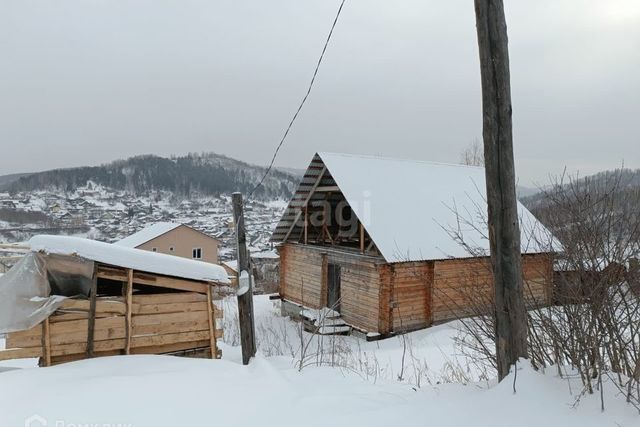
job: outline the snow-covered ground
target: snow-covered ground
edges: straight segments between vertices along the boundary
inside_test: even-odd
[[[270,301],[267,296],[256,296],[254,300],[255,320],[258,347],[260,352],[267,357],[278,356],[287,356],[293,365],[299,366],[302,352],[303,366],[320,365],[328,365],[356,372],[364,378],[373,381],[380,379],[397,380],[401,377],[403,382],[413,385],[443,382],[466,382],[483,379],[484,371],[473,364],[469,358],[462,356],[453,339],[460,333],[456,322],[444,324],[398,337],[369,342],[356,336],[317,336],[301,331],[301,324],[280,315],[280,301]],[[231,346],[239,346],[239,329],[237,319],[237,309],[234,297],[223,301],[224,316],[225,343]]]
[[[24,368],[35,361],[3,362],[0,367],[0,397],[0,426],[23,426],[26,418],[37,415],[50,426],[90,425],[171,426],[204,426],[221,425],[244,426],[323,426],[348,425],[387,426],[402,423],[445,426],[638,426],[640,415],[607,384],[605,411],[601,413],[599,395],[582,396],[578,405],[579,385],[556,377],[553,372],[537,373],[523,364],[518,372],[514,390],[513,376],[496,386],[493,382],[449,383],[456,379],[444,366],[463,366],[464,358],[457,355],[451,338],[458,333],[453,325],[444,325],[408,335],[410,342],[395,338],[369,343],[353,337],[323,338],[321,343],[305,332],[300,339],[298,324],[278,316],[277,303],[256,296],[256,324],[261,352],[248,367],[240,365],[240,348],[231,345],[235,339],[233,312],[226,313],[227,343],[221,343],[223,360],[188,359],[163,356],[139,356],[100,358],[46,368]],[[426,374],[419,388],[411,378],[409,358],[426,361],[425,369],[432,371],[430,383]],[[299,369],[301,341],[307,348],[304,367]],[[360,364],[378,364],[376,368],[354,365],[360,357]],[[404,378],[398,381],[405,353]],[[230,299],[224,303],[229,312],[234,306]],[[6,370],[10,365],[24,369]],[[448,383],[437,384],[437,377]]]

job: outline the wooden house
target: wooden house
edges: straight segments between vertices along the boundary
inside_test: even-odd
[[[295,315],[305,308],[331,308],[332,325],[342,324],[371,335],[385,335],[421,328],[473,313],[475,303],[491,300],[493,292],[486,226],[485,177],[483,168],[425,162],[339,154],[319,153],[313,159],[272,236],[280,255],[280,296],[283,301],[283,313]],[[553,272],[550,249],[553,239],[543,226],[520,204],[525,295],[530,306],[550,303]]]
[[[0,360],[39,357],[43,366],[91,357],[134,354],[178,354],[217,358],[220,354],[215,340],[223,335],[215,320],[223,314],[214,304],[217,284],[229,284],[226,271],[220,266],[78,238],[59,236],[36,236],[30,240],[31,252],[17,265],[0,279],[0,292],[3,296],[0,306],[0,332],[7,333],[5,350],[0,351]]]

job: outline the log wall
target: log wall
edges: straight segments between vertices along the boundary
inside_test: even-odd
[[[280,279],[280,294],[282,298],[310,308],[321,308],[326,306],[327,266],[329,262],[341,265],[341,314],[346,323],[364,331],[385,334],[429,327],[433,322],[441,322],[473,314],[479,305],[493,303],[493,282],[489,258],[477,258],[385,264],[383,260],[362,255],[306,245],[287,244],[280,247],[281,270]],[[553,272],[550,255],[523,255],[523,270],[526,302],[528,307],[550,304]]]
[[[489,258],[475,258],[471,259],[457,259],[438,261],[434,261],[434,271],[432,305],[432,322],[440,322],[465,316],[473,313],[480,306],[492,304],[493,298],[493,280]],[[549,255],[545,254],[523,255],[522,265],[524,280],[524,291],[527,307],[532,307],[550,304],[552,277],[552,264]]]
[[[431,322],[431,291],[433,280],[433,262],[426,261],[422,262],[410,262],[386,265],[382,276],[385,283],[389,288],[389,302],[388,307],[389,313],[386,320],[388,324],[384,332],[396,332],[419,329],[429,326]]]
[[[326,304],[327,290],[327,265],[332,262],[341,266],[341,315],[345,322],[359,329],[376,332],[379,330],[380,310],[380,279],[381,259],[361,255],[357,253],[332,250],[328,248],[288,244],[280,247],[280,259],[281,263],[280,278],[280,294],[282,298],[311,308],[323,308]]]

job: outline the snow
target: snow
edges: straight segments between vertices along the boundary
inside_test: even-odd
[[[515,395],[512,390],[512,377],[492,388],[451,385],[439,385],[417,389],[398,382],[371,383],[345,371],[328,367],[298,370],[279,358],[256,357],[247,368],[235,360],[214,360],[175,358],[167,356],[118,356],[81,361],[44,369],[23,369],[1,373],[0,391],[3,425],[22,426],[27,418],[37,414],[50,425],[126,425],[140,427],[231,425],[236,426],[315,426],[350,425],[385,426],[407,423],[419,425],[520,427],[559,426],[599,427],[604,426],[636,426],[639,416],[620,400],[608,402],[608,409],[601,414],[596,396],[585,396],[576,409],[572,407],[573,400],[562,381],[523,367],[518,373]]]
[[[200,261],[196,261],[174,256],[105,243],[76,237],[40,235],[32,238],[29,242],[32,251],[36,252],[41,251],[47,253],[66,255],[76,255],[86,259],[145,272],[190,279],[195,280],[214,281],[226,284],[230,283],[226,270],[218,265]]]
[[[340,313],[331,309],[325,307],[320,309],[314,309],[308,308],[301,311],[301,316],[313,321],[334,318],[338,318],[341,316]]]
[[[488,233],[486,227],[486,193],[484,168],[422,161],[330,153],[317,153],[387,262],[415,261],[432,259],[461,258],[472,256],[451,234],[457,231],[461,231],[467,244],[476,249],[489,253]],[[518,203],[521,226],[523,253],[548,252],[552,244],[557,245],[543,225],[522,205]],[[456,213],[460,215],[462,222],[458,224]]]
[[[56,426],[84,425],[148,427],[229,425],[238,426],[300,426],[366,425],[373,427],[406,424],[466,427],[474,426],[517,427],[562,426],[572,427],[638,426],[638,412],[621,397],[609,382],[605,382],[605,411],[601,413],[599,394],[579,396],[581,389],[576,380],[558,379],[553,372],[535,372],[523,362],[514,381],[513,375],[501,383],[477,381],[463,385],[441,377],[417,386],[406,372],[403,381],[398,381],[399,369],[388,367],[400,362],[403,356],[402,339],[395,338],[369,343],[354,337],[322,337],[330,346],[347,346],[353,354],[361,351],[361,363],[371,362],[365,354],[375,353],[386,374],[373,377],[351,367],[317,366],[310,364],[299,371],[295,355],[266,355],[272,331],[282,328],[295,339],[299,324],[277,315],[279,303],[261,295],[255,298],[256,328],[259,341],[259,355],[247,366],[242,366],[240,347],[220,342],[223,360],[192,359],[163,356],[118,356],[80,361],[43,369],[34,367],[34,360],[0,362],[0,409],[2,426],[22,426],[27,418],[36,415]],[[410,343],[407,359],[418,358],[433,372],[455,361],[456,356],[450,340],[456,333],[455,324],[447,324],[406,335]],[[233,318],[234,313],[225,311],[225,322]],[[233,309],[234,297],[224,301]]]
[[[228,261],[224,261],[222,264],[232,270],[237,272],[238,265],[238,261],[236,260],[232,260]]]
[[[331,325],[327,326],[322,326],[317,329],[317,333],[322,335],[333,334],[347,333],[347,332],[351,331],[351,327],[347,326],[336,326]]]
[[[268,251],[263,251],[252,253],[251,252],[251,257],[255,259],[279,259],[279,256],[276,250],[266,250]]]
[[[139,231],[125,238],[114,243],[114,244],[131,248],[135,248],[149,241],[167,233],[182,225],[181,223],[165,222],[159,222],[146,227]]]

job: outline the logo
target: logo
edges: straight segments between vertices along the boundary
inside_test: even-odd
[[[35,414],[25,419],[24,423],[24,427],[132,427],[131,424],[121,423],[92,423],[82,422],[78,423],[74,422],[70,423],[63,420],[58,420],[50,426],[47,420],[43,417],[37,414]]]
[[[47,420],[40,416],[36,414],[35,414],[24,420],[24,426],[27,427],[45,427],[48,425]]]

